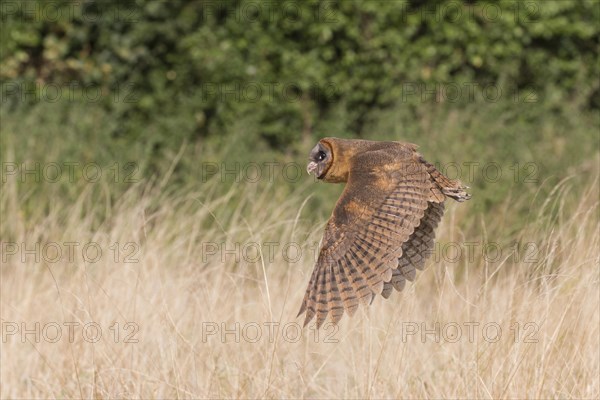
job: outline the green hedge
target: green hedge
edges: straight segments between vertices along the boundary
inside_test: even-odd
[[[273,148],[285,148],[302,136],[307,139],[314,131],[323,132],[331,128],[361,136],[377,111],[403,104],[410,108],[419,103],[493,101],[505,97],[512,102],[543,101],[549,108],[560,108],[565,102],[586,109],[600,109],[599,75],[600,2],[592,1],[506,1],[495,2],[419,1],[193,1],[98,1],[6,1],[1,2],[2,20],[0,75],[2,102],[12,108],[43,101],[64,101],[97,103],[112,112],[112,136],[134,139],[143,134],[143,124],[154,123],[164,127],[164,134],[154,138],[158,147],[175,137],[191,139],[224,134],[241,121]]]

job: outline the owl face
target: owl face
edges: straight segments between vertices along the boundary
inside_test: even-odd
[[[332,149],[328,144],[323,142],[319,142],[311,151],[309,155],[309,162],[307,166],[307,170],[308,174],[314,174],[319,179],[323,179],[327,172],[333,160]]]

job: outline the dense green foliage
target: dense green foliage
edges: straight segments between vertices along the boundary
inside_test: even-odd
[[[307,152],[321,136],[361,136],[365,138],[403,140],[420,144],[422,153],[451,177],[462,179],[475,192],[469,207],[477,214],[494,209],[512,213],[506,220],[517,230],[561,179],[597,169],[600,91],[598,54],[600,3],[595,1],[455,2],[374,1],[306,2],[206,1],[72,2],[62,1],[2,1],[0,80],[2,85],[0,157],[3,163],[2,180],[17,179],[30,189],[22,209],[43,215],[36,198],[58,196],[75,199],[82,190],[92,190],[109,205],[134,184],[161,185],[166,191],[202,185],[209,179],[222,179],[225,185],[206,185],[207,200],[218,189],[224,194],[234,188],[238,197],[246,197],[248,189],[279,200],[292,192],[309,198],[311,210],[327,215],[341,188],[323,184],[317,191],[306,176],[287,180],[281,174],[287,163],[296,163],[291,172],[303,171]],[[97,164],[104,173],[99,182],[63,179],[58,182],[19,177],[21,170],[7,176],[6,165],[33,168],[36,161],[43,167],[72,162]],[[258,163],[265,175],[268,163],[276,163],[273,179],[263,175],[257,185],[247,177],[249,163]],[[241,179],[220,175],[224,167],[239,171]],[[214,162],[222,170],[209,177],[203,168]]]
[[[543,101],[549,109],[561,108],[565,102],[577,102],[582,108],[600,108],[598,48],[600,35],[600,5],[594,1],[514,1],[461,3],[453,1],[323,1],[181,1],[38,1],[4,1],[2,5],[1,76],[3,102],[15,105],[68,100],[100,104],[111,112],[110,136],[134,140],[142,135],[141,125],[158,123],[160,134],[146,138],[157,148],[186,139],[231,134],[231,128],[242,120],[253,140],[262,139],[272,148],[289,149],[303,133],[368,135],[366,128],[379,111],[401,106],[414,110],[415,104],[445,102],[456,104],[505,100],[515,103]]]

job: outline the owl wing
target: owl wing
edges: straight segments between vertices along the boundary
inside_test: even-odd
[[[402,245],[409,239],[424,216],[431,194],[432,182],[424,164],[417,159],[413,153],[380,150],[361,153],[353,158],[346,186],[326,226],[320,252],[298,315],[306,311],[304,326],[316,315],[319,328],[330,312],[333,323],[338,322],[345,311],[352,315],[358,307],[359,302],[369,305],[375,294],[381,294],[386,282],[390,282],[402,253]]]
[[[405,287],[406,280],[413,281],[416,276],[416,269],[421,270],[424,268],[426,259],[430,256],[433,251],[435,235],[435,229],[439,223],[444,213],[444,203],[434,201],[430,201],[424,215],[419,224],[407,241],[402,244],[402,254],[398,261],[397,269],[393,269],[392,279],[388,282],[384,282],[384,288],[381,294],[384,298],[388,298],[394,289],[400,291]]]

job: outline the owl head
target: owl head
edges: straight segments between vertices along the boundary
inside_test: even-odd
[[[331,183],[340,183],[347,182],[349,172],[352,162],[352,157],[363,148],[366,141],[358,140],[351,140],[328,137],[320,140],[310,152],[309,157],[309,162],[307,166],[307,170],[308,174],[313,174],[320,180]]]

